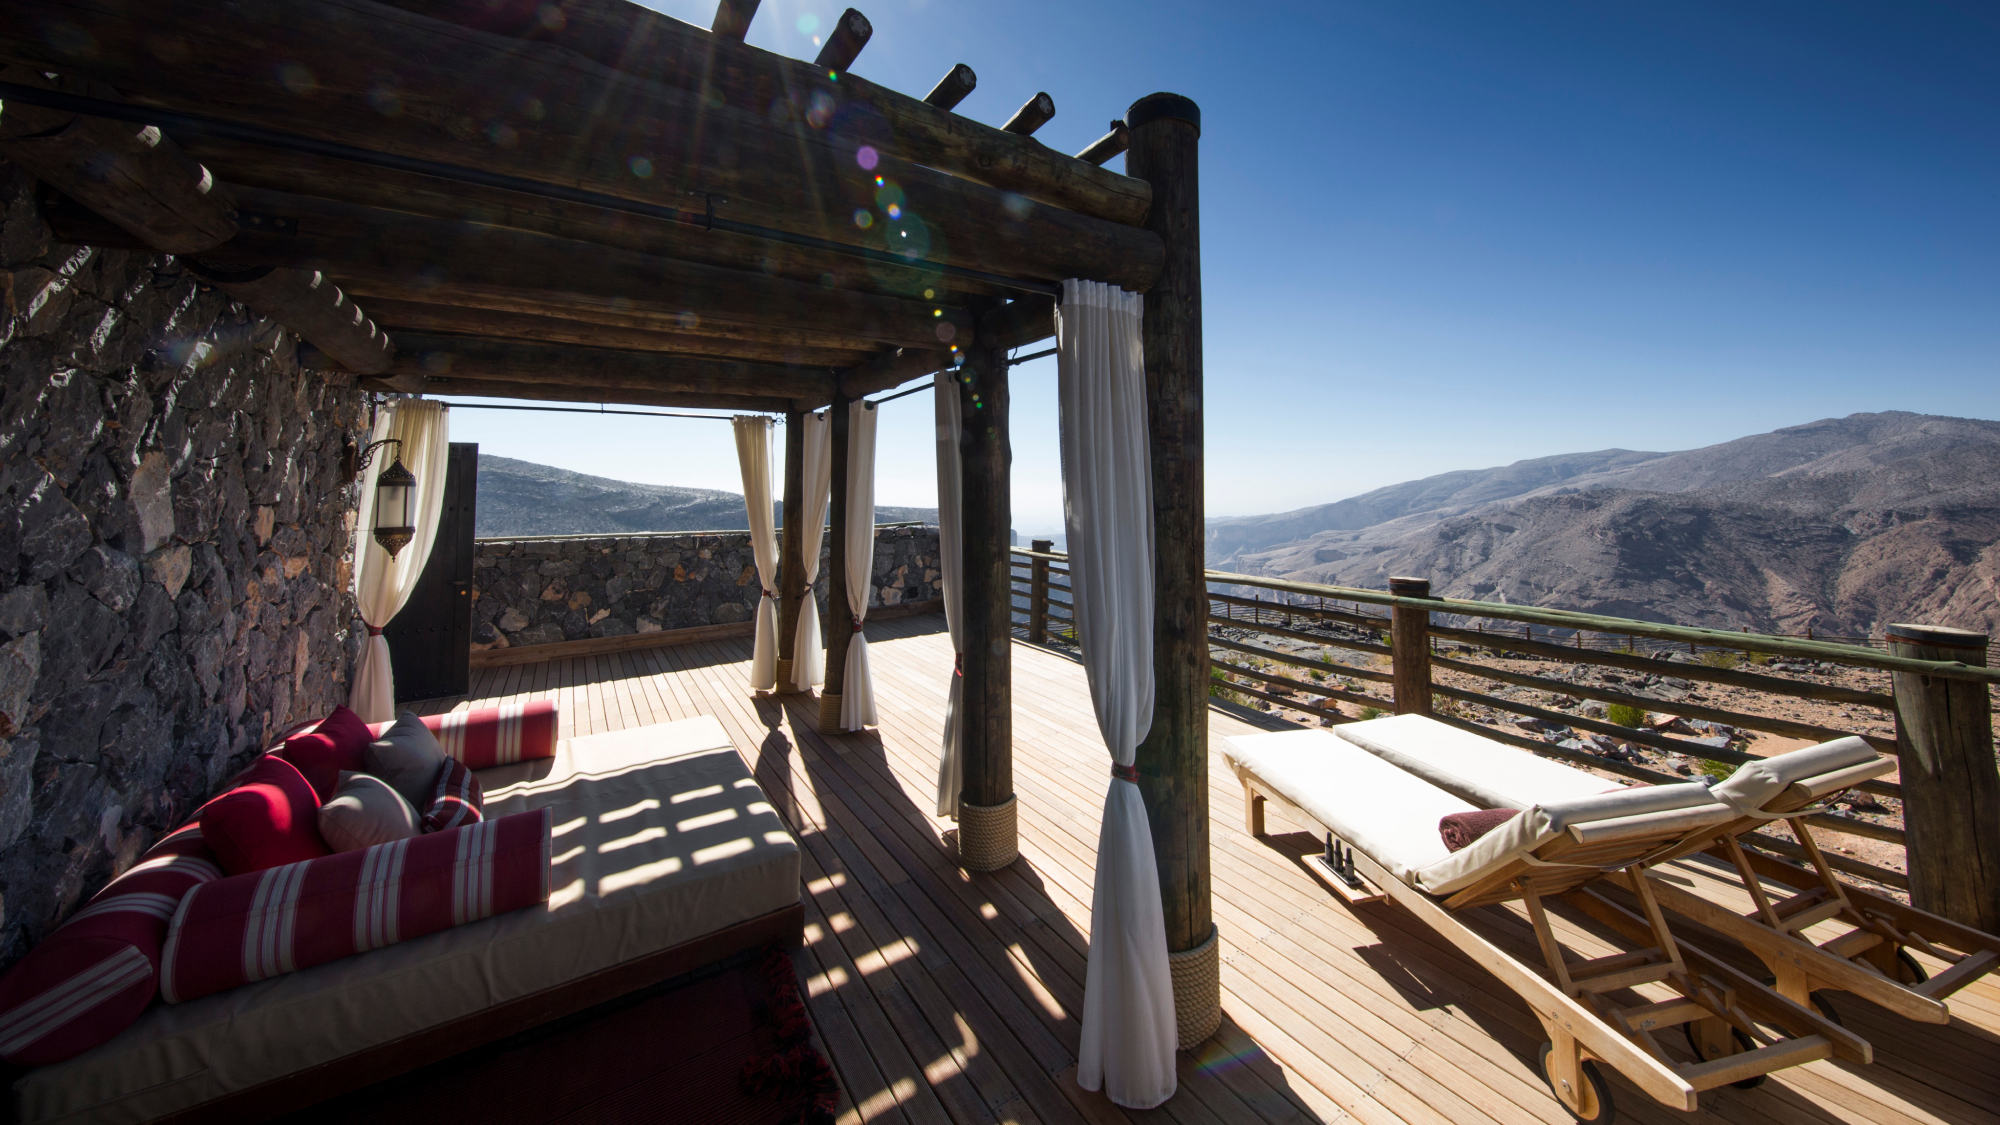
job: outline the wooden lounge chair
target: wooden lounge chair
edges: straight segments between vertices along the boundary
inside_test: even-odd
[[[1609,1090],[1595,1064],[1604,1063],[1664,1105],[1692,1112],[1699,1091],[1727,1084],[1753,1084],[1774,1070],[1831,1056],[1866,1064],[1872,1053],[1868,1043],[1671,935],[1642,866],[1698,829],[1727,823],[1735,815],[1698,784],[1627,789],[1535,805],[1455,853],[1445,847],[1437,826],[1442,816],[1474,810],[1473,804],[1359,747],[1314,730],[1230,738],[1223,753],[1245,787],[1248,830],[1262,836],[1264,804],[1271,799],[1340,842],[1329,847],[1356,885],[1344,894],[1355,902],[1384,897],[1402,905],[1527,1001],[1549,1036],[1540,1056],[1544,1076],[1558,1100],[1581,1122],[1607,1122],[1614,1113]],[[1627,952],[1579,960],[1556,939],[1545,906],[1559,898],[1605,923],[1631,943]],[[1481,935],[1475,906],[1521,901],[1546,963],[1546,977]],[[1663,1049],[1658,1032],[1683,1026],[1698,1058],[1682,1062]],[[1596,895],[1590,885],[1609,880],[1631,889],[1643,917]],[[1658,1001],[1623,1002],[1612,994],[1643,985],[1663,985],[1675,995]]]
[[[1667,909],[1730,937],[1758,956],[1772,972],[1778,992],[1794,1002],[1833,1012],[1821,990],[1846,990],[1914,1020],[1941,1024],[1950,1020],[1946,998],[2000,965],[2000,938],[1844,883],[1828,867],[1805,818],[1854,785],[1892,771],[1896,763],[1851,736],[1745,764],[1710,791],[1734,813],[1730,821],[1696,830],[1659,857],[1660,862],[1705,851],[1733,865],[1756,908],[1746,916],[1651,872],[1653,894]],[[1484,808],[1519,807],[1618,784],[1423,716],[1405,715],[1344,726],[1335,733],[1347,740]],[[1807,867],[1743,848],[1738,837],[1775,820],[1785,820],[1808,855]],[[1935,977],[1928,977],[1909,949],[1939,958],[1950,966]],[[1840,932],[1816,941],[1804,932],[1824,921],[1839,924]],[[1794,889],[1789,897],[1772,899],[1766,880]]]

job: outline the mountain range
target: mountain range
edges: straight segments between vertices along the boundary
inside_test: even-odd
[[[2000,422],[1886,411],[1826,419],[1679,453],[1611,449],[1539,458],[1490,469],[1456,471],[1394,485],[1341,501],[1278,514],[1208,521],[1208,565],[1241,573],[1380,589],[1391,574],[1429,577],[1437,594],[1721,627],[1856,636],[1877,634],[1888,622],[1913,621],[1990,631],[2000,626]]]
[[[747,525],[744,497],[732,492],[626,482],[495,455],[480,454],[474,534],[483,538],[568,534],[620,535],[632,533],[746,529]],[[916,521],[936,523],[936,509],[889,506],[876,507],[877,523]],[[775,505],[782,523],[782,503]]]

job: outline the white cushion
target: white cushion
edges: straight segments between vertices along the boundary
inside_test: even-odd
[[[1490,873],[1556,838],[1574,825],[1686,809],[1707,809],[1705,822],[1719,824],[1734,818],[1733,810],[1712,798],[1705,784],[1691,783],[1624,788],[1615,792],[1538,804],[1486,833],[1469,846],[1415,872],[1411,883],[1434,895],[1448,895],[1473,884]]]
[[[1321,729],[1278,733],[1240,736],[1224,739],[1223,756],[1240,777],[1251,777],[1265,790],[1294,805],[1351,846],[1407,883],[1415,871],[1450,856],[1437,827],[1444,815],[1475,810],[1471,804]]]
[[[1713,789],[1714,796],[1744,815],[1759,811],[1793,784],[1872,762],[1880,762],[1882,774],[1894,768],[1893,760],[1879,754],[1860,737],[1850,736],[1746,763]]]
[[[1525,808],[1544,803],[1617,792],[1627,786],[1457,728],[1427,716],[1408,714],[1343,725],[1334,729],[1334,734],[1482,808]]]

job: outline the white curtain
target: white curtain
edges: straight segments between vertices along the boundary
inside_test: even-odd
[[[840,719],[843,730],[858,730],[878,722],[863,625],[872,586],[875,539],[874,516],[875,449],[878,414],[873,403],[858,400],[850,404],[847,479],[842,484],[847,490],[847,537],[839,549],[845,550],[846,596],[851,615],[853,635],[845,659]]]
[[[755,618],[751,683],[752,690],[770,690],[776,688],[777,625],[775,579],[777,564],[777,546],[771,488],[768,420],[763,416],[745,415],[732,418],[755,562],[762,593]]]
[[[1150,463],[1141,332],[1142,297],[1101,283],[1068,280],[1057,312],[1059,428],[1072,606],[1097,722],[1113,762],[1098,844],[1077,1082],[1128,1108],[1153,1108],[1175,1093],[1176,1018],[1155,852],[1132,762],[1153,718],[1153,541]]]
[[[824,656],[819,609],[812,590],[818,574],[830,495],[831,461],[830,412],[817,412],[803,415],[803,501],[801,547],[804,575],[804,589],[794,637],[793,689],[806,693],[824,679]]]
[[[353,589],[358,612],[369,631],[355,669],[349,705],[365,722],[386,722],[395,719],[395,690],[389,648],[380,631],[401,610],[419,579],[430,556],[440,518],[448,460],[449,429],[446,405],[430,400],[395,399],[378,414],[370,441],[397,439],[401,444],[378,448],[364,480],[357,516]],[[399,460],[417,479],[412,500],[415,537],[394,559],[373,537],[377,477]]]
[[[934,383],[936,429],[941,587],[955,659],[944,720],[937,800],[937,815],[957,818],[961,794],[964,733],[961,726],[963,690],[962,661],[962,635],[963,631],[960,412],[958,377],[954,369],[937,372]]]

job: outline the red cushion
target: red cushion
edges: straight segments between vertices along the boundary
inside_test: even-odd
[[[199,812],[200,831],[227,874],[237,875],[332,854],[316,828],[319,802],[314,788],[293,764],[274,755],[265,755],[241,775],[235,787],[208,802]]]
[[[107,1041],[135,1021],[154,997],[160,957],[174,911],[190,888],[223,876],[198,830],[191,824],[165,838],[0,977],[0,1056],[13,1063],[32,1066],[62,1061]]]
[[[362,771],[364,751],[372,738],[369,726],[347,707],[337,706],[327,717],[290,734],[273,754],[290,762],[304,775],[313,788],[321,804],[330,799],[338,785],[338,774],[343,771]]]
[[[453,759],[447,759],[438,779],[431,801],[424,811],[422,819],[424,832],[437,832],[483,820],[483,790],[476,776],[463,763]]]
[[[344,759],[358,763],[372,737],[368,724],[346,706],[336,706],[331,713],[314,728],[315,732],[332,737]],[[355,769],[359,766],[343,765],[342,769]]]
[[[207,883],[188,895],[175,919],[162,956],[160,995],[169,1002],[181,1002],[547,901],[549,891],[551,812],[541,809]]]

